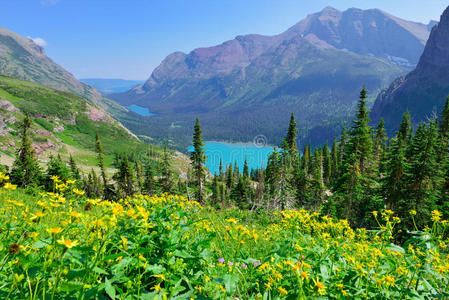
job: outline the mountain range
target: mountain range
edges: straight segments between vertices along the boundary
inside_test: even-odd
[[[412,122],[416,125],[417,123],[431,119],[442,111],[446,98],[449,94],[449,7],[443,12],[439,24],[434,27],[431,33],[424,51],[416,68],[411,72],[404,76],[400,77],[393,82],[390,87],[380,94],[375,103],[373,108],[372,115],[373,120],[377,121],[382,117],[391,133],[396,130],[402,115],[407,109],[410,113]]]
[[[371,105],[380,91],[388,86],[395,78],[408,72],[417,64],[434,22],[424,24],[402,20],[378,9],[364,10],[350,9],[343,12],[327,6],[322,12],[310,15],[284,32],[275,36],[251,35],[238,36],[234,39],[217,46],[195,49],[189,53],[175,52],[166,57],[154,71],[146,82],[124,93],[115,94],[108,96],[123,105],[137,105],[149,108],[156,116],[149,117],[119,118],[127,126],[136,132],[158,138],[171,137],[181,143],[187,143],[195,116],[199,116],[203,126],[206,139],[248,141],[261,134],[265,135],[271,143],[284,134],[289,114],[294,111],[298,121],[300,140],[322,143],[339,133],[342,122],[350,120],[354,111],[359,90],[365,85],[370,92],[369,100]]]
[[[115,153],[121,153],[126,151],[130,153],[146,153],[151,146],[154,155],[160,156],[161,148],[147,145],[111,116],[111,112],[119,114],[127,114],[128,110],[101,95],[96,89],[84,83],[80,82],[70,73],[50,59],[45,53],[44,49],[36,44],[32,40],[4,28],[0,28],[0,164],[11,165],[15,155],[16,146],[20,143],[20,122],[25,114],[29,114],[33,121],[33,145],[40,159],[44,161],[52,154],[60,154],[66,161],[71,154],[83,169],[97,168],[97,163],[95,159],[95,134],[98,133],[102,141],[105,152],[107,165],[111,165]],[[180,165],[184,165],[187,158],[177,153],[174,161],[178,170]]]

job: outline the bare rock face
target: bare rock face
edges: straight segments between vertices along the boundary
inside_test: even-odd
[[[373,108],[372,117],[375,122],[384,117],[387,127],[391,132],[397,129],[403,113],[408,109],[411,115],[412,121],[416,124],[431,117],[436,113],[441,112],[445,102],[446,98],[449,94],[449,6],[442,14],[440,22],[434,26],[427,43],[425,49],[415,70],[393,82],[389,88],[378,96]]]
[[[0,99],[0,108],[10,112],[19,113],[19,110],[11,103],[9,101]]]

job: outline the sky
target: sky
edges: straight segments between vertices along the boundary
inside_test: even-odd
[[[0,26],[34,39],[36,43],[44,46],[48,56],[79,78],[101,78],[146,79],[150,76],[153,69],[169,54],[176,51],[182,51],[187,53],[196,48],[217,45],[238,35],[253,33],[269,35],[281,33],[308,15],[322,10],[326,5],[342,10],[353,7],[365,9],[379,8],[401,18],[426,24],[431,20],[439,20],[440,15],[448,5],[447,0],[259,0],[0,0],[1,19]]]

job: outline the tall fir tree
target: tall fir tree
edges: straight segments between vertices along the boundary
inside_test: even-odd
[[[204,150],[204,145],[200,123],[198,117],[197,117],[195,122],[193,136],[193,150],[190,156],[195,179],[196,194],[196,198],[200,203],[204,203],[204,189],[205,173],[205,169],[204,165],[206,161],[206,158]]]
[[[107,180],[105,168],[104,158],[104,154],[102,144],[98,134],[98,132],[96,132],[96,137],[95,135],[96,143],[96,150],[98,162],[98,166],[100,169],[101,179],[102,177],[104,191],[106,191],[107,187]],[[103,194],[106,195],[106,192]]]
[[[153,169],[150,162],[148,162],[145,169],[144,175],[144,179],[142,188],[144,193],[151,196],[155,194],[156,187],[155,184],[154,174]]]
[[[21,187],[35,186],[39,185],[40,181],[42,177],[42,172],[36,157],[35,150],[32,145],[31,132],[31,128],[32,122],[30,116],[26,115],[21,125],[22,135],[21,144],[17,151],[16,158],[13,164],[10,175],[11,179],[11,182]]]
[[[411,117],[407,109],[406,112],[403,114],[401,122],[399,126],[399,130],[397,134],[400,139],[401,139],[407,144],[413,134],[413,127],[411,121]]]
[[[80,180],[81,178],[80,170],[79,169],[72,155],[70,155],[69,159],[69,163],[71,171],[71,175],[74,180]]]
[[[166,141],[164,142],[163,153],[162,168],[161,172],[161,176],[159,182],[160,187],[163,193],[169,193],[172,191],[174,183],[173,180],[173,175],[171,167],[171,153],[167,146],[167,142]]]
[[[134,172],[129,161],[127,156],[125,155],[121,162],[120,161],[120,166],[118,172],[115,174],[114,179],[115,179],[117,183],[122,197],[130,196],[134,195],[136,189]]]
[[[290,154],[295,155],[297,152],[297,143],[296,139],[298,130],[297,127],[297,122],[296,124],[294,113],[291,113],[291,115],[288,129],[286,137],[283,141],[283,149],[286,151],[290,152]]]

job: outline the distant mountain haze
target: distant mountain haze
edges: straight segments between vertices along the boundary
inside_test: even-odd
[[[417,64],[430,32],[429,25],[402,20],[378,9],[365,10],[350,9],[343,12],[331,7],[327,7],[320,12],[309,16],[279,35],[265,36],[254,34],[241,36],[217,46],[196,49],[189,53],[176,52],[169,55],[152,73],[148,81],[124,93],[109,96],[123,105],[133,104],[147,107],[158,116],[141,120],[141,126],[129,125],[138,131],[151,130],[156,137],[170,136],[179,140],[190,134],[193,117],[198,115],[202,121],[206,138],[245,141],[249,141],[258,134],[265,134],[271,142],[283,135],[291,111],[297,116],[301,139],[321,143],[339,133],[343,121],[348,121],[352,116],[360,89],[365,84],[370,93],[371,105],[379,91],[387,87],[393,79],[406,73]]]
[[[446,98],[449,94],[449,7],[443,12],[439,24],[434,27],[431,33],[424,51],[415,70],[404,76],[400,77],[393,82],[387,90],[380,94],[375,103],[372,114],[374,120],[378,120],[383,117],[391,132],[396,130],[401,118],[402,114],[408,109],[411,115],[412,122],[416,124],[431,118],[435,115],[440,113],[444,105]]]
[[[87,78],[78,80],[89,85],[96,89],[105,96],[112,93],[117,93],[126,91],[140,84],[144,83],[144,80],[136,80],[114,79],[92,78]]]

